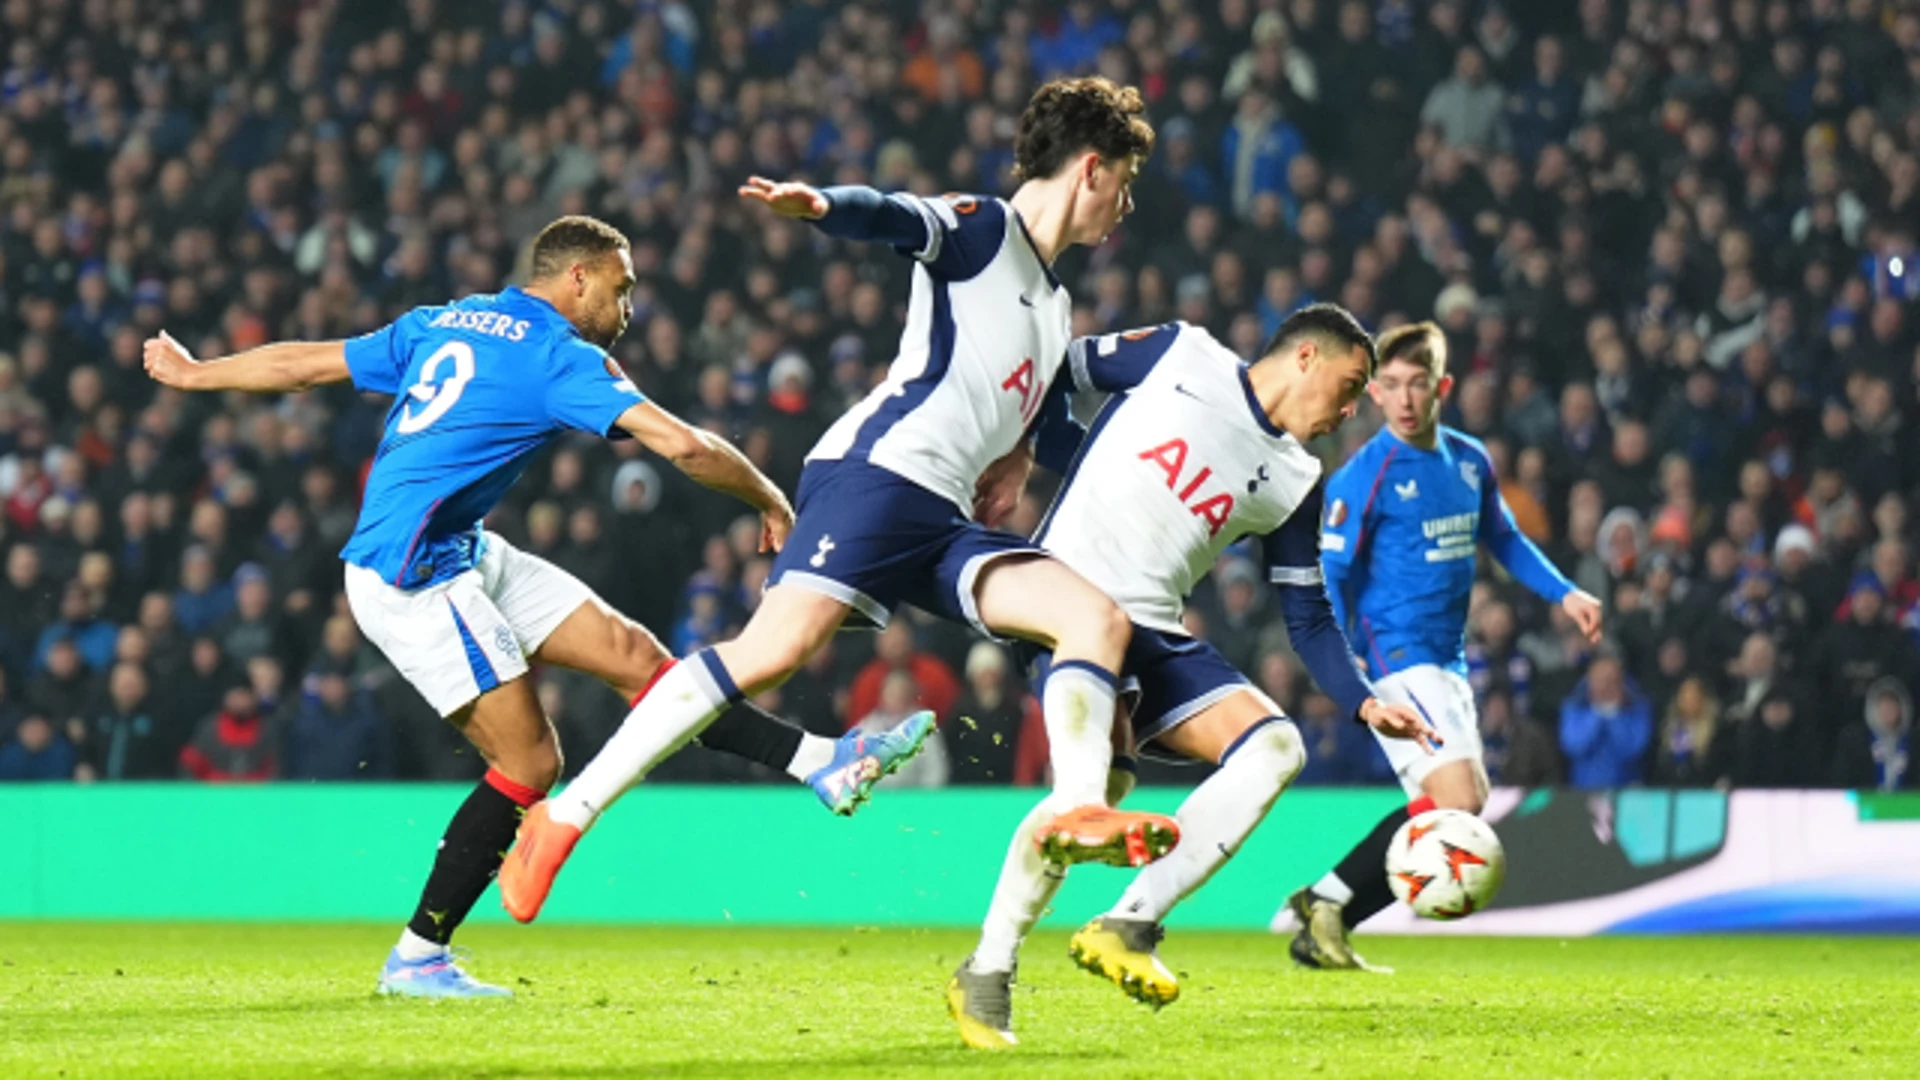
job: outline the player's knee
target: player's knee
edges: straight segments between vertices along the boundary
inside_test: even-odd
[[[1429,794],[1436,808],[1460,810],[1478,815],[1484,807],[1487,795],[1485,788],[1477,778],[1470,782],[1455,783],[1444,785]]]
[[[1459,809],[1477,815],[1485,808],[1486,795],[1477,789],[1455,793],[1447,800],[1435,800],[1437,808]]]
[[[562,772],[562,755],[557,743],[549,740],[500,757],[489,763],[514,782],[541,792],[549,792],[557,784]]]
[[[638,624],[622,619],[615,623],[613,652],[620,657],[624,681],[633,685],[621,687],[630,695],[637,693],[655,677],[661,665],[669,659],[668,653],[653,634]]]
[[[1102,596],[1099,603],[1085,605],[1083,610],[1076,610],[1062,629],[1058,645],[1061,649],[1093,656],[1108,656],[1116,664],[1123,657],[1132,633],[1132,622],[1121,608]]]
[[[1262,760],[1272,771],[1282,786],[1290,784],[1307,762],[1304,742],[1296,726],[1290,721],[1283,718],[1273,718],[1263,722],[1247,735],[1247,745],[1256,749]]]

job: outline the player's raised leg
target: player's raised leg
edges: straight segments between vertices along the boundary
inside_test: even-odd
[[[921,750],[934,725],[934,715],[922,710],[886,732],[851,731],[837,740],[814,735],[746,700],[722,712],[697,738],[701,745],[760,763],[810,785],[827,809],[848,816],[870,797],[877,780],[895,772]],[[649,629],[623,615],[590,593],[543,641],[535,654],[541,661],[591,674],[609,685],[633,707],[676,662]]]
[[[1070,939],[1069,954],[1082,968],[1111,980],[1132,998],[1158,1008],[1177,999],[1178,982],[1155,954],[1165,917],[1179,902],[1201,886],[1234,854],[1305,763],[1304,745],[1295,727],[1265,695],[1247,686],[1160,733],[1155,739],[1162,748],[1219,766],[1181,805],[1176,813],[1183,841],[1171,854],[1140,871],[1112,910],[1088,923]]]
[[[1109,738],[1122,661],[1133,629],[1127,615],[1105,595],[1059,561],[1043,555],[1015,554],[989,562],[979,573],[974,592],[980,621],[992,631],[1033,641],[1053,652],[1042,691],[1042,708],[1053,773],[1052,792],[1044,801],[1035,839],[1049,859],[1065,864],[1096,861],[1137,867],[1165,855],[1179,840],[1175,823],[1163,815],[1115,810],[1105,800],[1112,753]]]
[[[560,795],[533,808],[526,817],[514,855],[500,873],[502,904],[520,922],[536,918],[559,871],[581,836],[615,801],[660,762],[698,735],[717,715],[752,694],[786,681],[844,620],[848,605],[817,591],[778,584],[769,591],[738,639],[699,651],[671,666],[656,680],[608,742]]]

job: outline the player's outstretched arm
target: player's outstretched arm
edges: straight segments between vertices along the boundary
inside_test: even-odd
[[[197,361],[185,347],[163,331],[144,343],[144,367],[152,379],[168,387],[190,391],[291,392],[318,385],[347,381],[350,376],[343,342],[293,342],[270,344],[225,357]]]
[[[1439,737],[1419,711],[1403,704],[1382,702],[1374,694],[1373,686],[1359,673],[1358,664],[1334,620],[1332,608],[1322,584],[1285,584],[1280,588],[1282,609],[1290,641],[1315,683],[1349,715],[1390,738],[1413,739],[1431,753],[1439,743]]]
[[[737,449],[720,436],[692,426],[650,402],[640,402],[623,412],[616,423],[643,445],[670,461],[684,474],[704,486],[734,496],[760,510],[762,517],[761,551],[781,550],[793,525],[794,512],[786,496]]]
[[[862,185],[838,186],[822,190],[799,182],[776,182],[755,176],[739,188],[740,197],[763,204],[780,216],[808,221],[829,235],[847,239],[881,242],[910,251],[927,251],[936,225],[918,199],[903,195],[889,195]]]

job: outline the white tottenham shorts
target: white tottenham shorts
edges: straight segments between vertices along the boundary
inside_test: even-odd
[[[345,592],[352,614],[364,634],[442,716],[450,716],[485,692],[527,673],[527,659],[567,617],[594,596],[591,590],[571,574],[538,557],[522,552],[492,532],[485,532],[479,564],[452,578],[410,591],[400,589],[367,568],[350,564],[345,567]]]
[[[1410,799],[1420,796],[1424,779],[1437,767],[1456,760],[1480,761],[1483,753],[1475,700],[1470,684],[1464,677],[1436,665],[1417,665],[1376,679],[1374,684],[1380,700],[1413,705],[1438,733],[1443,745],[1430,755],[1416,741],[1375,735]]]

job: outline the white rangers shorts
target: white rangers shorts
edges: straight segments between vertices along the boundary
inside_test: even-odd
[[[1457,760],[1481,761],[1483,747],[1478,727],[1477,710],[1471,686],[1463,676],[1434,665],[1416,665],[1375,680],[1374,685],[1381,701],[1412,704],[1438,733],[1443,744],[1431,756],[1415,740],[1387,738],[1374,733],[1410,799],[1420,796],[1424,779],[1438,766]]]
[[[411,591],[402,591],[367,568],[349,564],[345,568],[345,595],[360,629],[442,716],[449,716],[485,692],[527,673],[527,659],[566,618],[594,595],[583,582],[541,558],[520,551],[495,534],[486,531],[479,564],[453,578]]]

